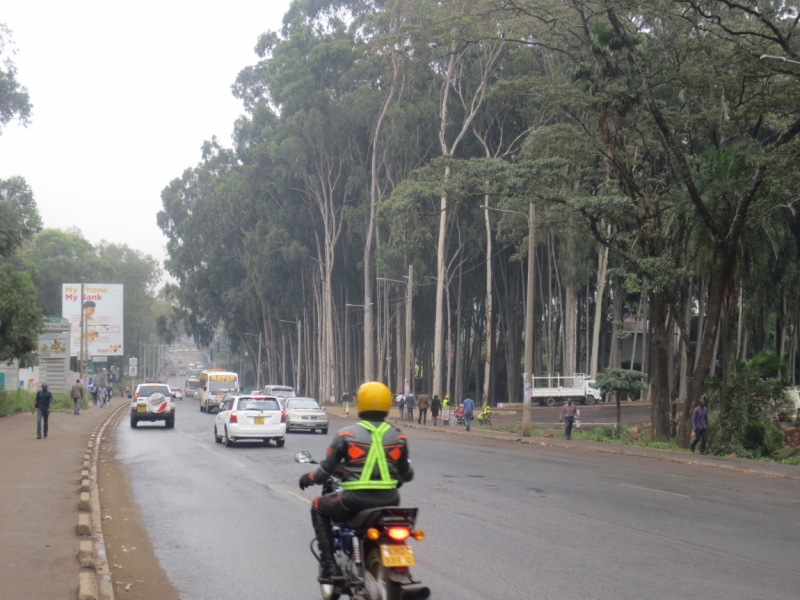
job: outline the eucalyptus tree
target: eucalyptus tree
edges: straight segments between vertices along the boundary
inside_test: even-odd
[[[29,121],[32,107],[27,89],[23,86],[17,78],[17,69],[12,57],[14,52],[11,32],[5,23],[0,23],[0,135],[3,127],[13,120],[18,120],[22,125],[27,125]]]
[[[35,350],[43,315],[37,304],[37,293],[25,261],[19,254],[20,249],[41,227],[41,221],[31,189],[21,177],[0,180],[0,361],[6,361]]]

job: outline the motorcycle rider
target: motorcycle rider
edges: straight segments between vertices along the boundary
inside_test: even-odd
[[[320,583],[333,583],[333,578],[341,578],[341,572],[335,561],[331,525],[331,520],[342,522],[349,520],[362,510],[385,506],[398,506],[400,498],[397,489],[401,484],[412,480],[413,472],[408,457],[407,438],[400,430],[385,421],[392,403],[392,396],[389,388],[379,382],[369,382],[362,385],[356,393],[356,409],[362,421],[340,430],[328,449],[326,456],[316,470],[303,475],[299,480],[300,489],[323,483],[333,474],[341,480],[342,492],[317,497],[312,501],[311,517],[321,557]]]

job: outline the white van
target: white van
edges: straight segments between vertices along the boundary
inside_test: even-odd
[[[264,395],[277,397],[281,405],[281,408],[285,408],[286,403],[285,398],[292,398],[297,397],[294,390],[291,386],[275,385],[266,385],[261,392]]]

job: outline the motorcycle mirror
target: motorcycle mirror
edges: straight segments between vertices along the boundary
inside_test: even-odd
[[[302,463],[313,463],[313,458],[309,451],[299,451],[294,457],[295,462]]]

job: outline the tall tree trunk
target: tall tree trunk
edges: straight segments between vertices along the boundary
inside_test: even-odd
[[[460,399],[463,395],[465,380],[465,363],[464,359],[467,353],[465,340],[469,337],[462,334],[466,322],[462,314],[462,296],[463,292],[462,281],[462,268],[460,264],[459,267],[456,318],[456,373],[454,393],[454,399]]]
[[[597,285],[595,311],[593,327],[590,370],[589,374],[592,379],[596,378],[598,370],[600,334],[602,320],[608,260],[608,249],[605,245],[599,249],[598,256]]]
[[[578,302],[577,293],[573,285],[567,284],[565,288],[564,327],[564,360],[563,374],[568,377],[574,376],[576,372],[577,338]]]
[[[483,210],[484,214],[486,234],[486,278],[485,301],[486,337],[486,354],[485,361],[484,382],[482,398],[482,406],[487,406],[490,402],[490,390],[492,370],[493,323],[493,306],[492,302],[493,294],[492,255],[492,237],[489,210]],[[488,194],[484,198],[485,206],[489,207],[489,202],[490,198]]]
[[[650,295],[649,307],[650,311],[650,344],[648,350],[650,356],[648,361],[649,367],[651,414],[651,432],[653,439],[664,439],[669,436],[670,428],[669,397],[669,380],[671,375],[668,368],[670,343],[668,327],[671,320],[667,318],[667,303],[662,293],[653,291]]]

